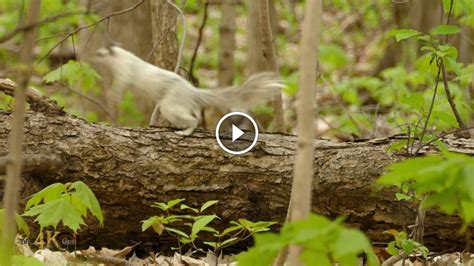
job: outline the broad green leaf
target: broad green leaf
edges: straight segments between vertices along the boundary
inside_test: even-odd
[[[86,184],[81,181],[78,181],[73,183],[70,187],[71,189],[75,190],[75,194],[77,195],[77,198],[81,200],[81,201],[91,212],[99,221],[101,226],[103,226],[103,220],[104,220],[100,205],[95,195],[92,191]]]
[[[342,258],[349,259],[347,256],[350,256],[357,260],[358,255],[363,252],[373,252],[370,242],[367,238],[361,231],[352,229],[341,228],[335,240],[331,244],[331,249],[336,259]]]
[[[191,236],[197,236],[198,233],[211,222],[218,217],[215,215],[207,215],[203,216],[194,222],[192,226]]]
[[[433,35],[447,35],[456,34],[460,32],[460,30],[457,26],[451,25],[439,25],[430,33]]]
[[[156,224],[161,223],[162,223],[163,218],[159,216],[152,216],[147,219],[142,221],[142,232],[147,230],[149,228]],[[159,233],[158,231],[157,233]]]
[[[389,172],[385,174],[377,180],[378,183],[384,185],[395,185],[399,186],[403,182],[412,178],[417,175],[421,171],[419,170],[431,166],[436,165],[444,160],[438,156],[429,156],[427,157],[423,157],[415,158],[395,163],[389,166]]]
[[[63,198],[59,199],[56,199],[40,205],[34,206],[27,211],[22,215],[29,216],[37,216],[35,221],[39,223],[42,229],[50,225],[56,228],[58,224],[62,221],[63,225],[69,228],[75,232],[79,229],[80,225],[84,224],[81,214],[76,208],[76,207],[71,204],[69,200]]]
[[[171,200],[167,202],[167,208],[169,209],[184,201],[185,201],[184,197],[183,199],[177,199]]]
[[[60,198],[62,194],[67,192],[65,185],[61,183],[55,183],[50,185],[38,192],[33,195],[28,201],[26,205],[25,210],[29,209],[32,206],[38,205],[38,204],[42,202],[42,201],[46,203],[46,202]]]

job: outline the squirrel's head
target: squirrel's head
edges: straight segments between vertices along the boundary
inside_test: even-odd
[[[127,58],[127,54],[130,53],[125,50],[114,44],[103,47],[97,50],[94,57],[93,57],[92,61],[99,64],[114,65],[124,60],[124,58]]]
[[[114,57],[117,53],[118,49],[122,49],[115,45],[108,45],[108,46],[101,48],[97,50],[95,56],[99,59],[103,59],[109,57]]]

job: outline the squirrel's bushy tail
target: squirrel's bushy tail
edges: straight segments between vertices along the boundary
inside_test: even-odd
[[[226,112],[230,109],[236,108],[239,109],[248,109],[257,106],[257,105],[266,103],[272,99],[272,95],[279,92],[284,85],[281,79],[277,74],[270,72],[264,72],[255,74],[250,77],[241,85],[222,88],[198,90],[202,92],[200,97],[203,105],[208,106],[213,106]]]

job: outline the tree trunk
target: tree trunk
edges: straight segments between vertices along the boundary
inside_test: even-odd
[[[302,27],[302,37],[300,45],[299,74],[299,84],[297,114],[297,126],[298,132],[297,147],[294,170],[294,176],[289,211],[289,221],[293,222],[307,218],[311,211],[313,180],[315,170],[313,165],[314,153],[314,147],[313,142],[315,135],[315,116],[314,112],[315,108],[315,104],[317,72],[319,59],[319,50],[321,26],[322,7],[322,0],[310,0],[306,2],[304,21]],[[289,247],[288,261],[289,265],[303,265],[299,258],[303,250],[301,246],[294,245]]]
[[[221,15],[219,31],[220,40],[219,43],[219,65],[218,82],[219,86],[223,87],[232,85],[235,73],[234,60],[234,56],[236,45],[235,39],[236,25],[236,7],[234,2],[229,0],[223,0],[220,5],[221,11]]]
[[[178,55],[178,44],[176,30],[177,16],[178,14],[174,7],[168,4],[166,0],[149,0],[151,10],[153,43],[154,55],[154,64],[162,68],[172,71],[175,69]]]
[[[49,103],[39,104],[30,102],[30,108],[41,109],[44,113],[30,111],[27,115],[25,130],[24,155],[28,158],[23,177],[21,198],[25,201],[27,196],[54,182],[70,182],[81,180],[88,184],[97,195],[105,216],[105,228],[93,224],[80,230],[78,246],[96,245],[114,248],[142,241],[147,243],[161,240],[160,245],[175,244],[174,239],[160,238],[151,232],[142,233],[140,221],[152,215],[158,214],[157,209],[149,206],[154,202],[186,197],[188,204],[195,207],[208,200],[216,199],[220,201],[214,211],[226,221],[244,218],[256,221],[269,220],[284,222],[290,194],[295,154],[296,140],[294,136],[263,133],[253,151],[243,156],[232,156],[222,151],[216,143],[214,133],[198,129],[191,137],[180,137],[171,129],[120,128],[89,123],[61,113]],[[376,190],[372,185],[387,164],[403,158],[395,155],[389,155],[386,151],[394,139],[377,139],[372,141],[353,143],[336,143],[326,140],[314,140],[314,171],[313,190],[312,211],[327,216],[345,215],[349,224],[365,231],[374,242],[388,241],[389,237],[381,232],[390,229],[399,229],[414,222],[417,206],[395,202],[393,189]],[[461,224],[460,218],[443,215],[429,209],[426,216],[425,244],[435,250],[462,246],[464,240],[457,235]],[[11,128],[11,112],[0,111],[0,157],[6,155],[8,150],[6,140]],[[474,140],[447,140],[450,150],[474,155]],[[0,89],[11,93],[11,87],[3,85],[0,79]]]
[[[274,1],[266,0],[248,0],[249,16],[247,24],[248,30],[248,62],[249,74],[254,74],[259,72],[268,71],[279,73],[279,68],[277,62],[276,50],[273,38],[275,27],[271,20],[270,4],[274,5]],[[282,95],[281,92],[274,95],[272,100],[273,114],[273,131],[280,132],[285,132],[284,112],[283,107]],[[273,18],[276,18],[275,13]]]
[[[31,29],[24,31],[20,54],[20,64],[24,66],[19,69],[18,75],[20,82],[14,93],[15,99],[15,105],[13,109],[13,115],[10,126],[11,130],[10,134],[3,137],[6,140],[8,136],[8,159],[5,163],[6,167],[6,174],[3,199],[2,205],[4,209],[1,223],[0,240],[0,250],[3,252],[0,255],[0,265],[10,265],[14,247],[16,232],[16,215],[18,212],[19,193],[23,162],[23,153],[24,129],[26,106],[26,93],[33,69],[35,41],[38,29],[36,26]],[[27,20],[25,24],[33,24],[38,22],[40,17],[41,0],[34,0],[30,2],[27,14]],[[7,150],[6,145],[3,150]]]

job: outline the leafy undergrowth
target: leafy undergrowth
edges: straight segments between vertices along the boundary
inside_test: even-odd
[[[21,258],[24,263],[19,265],[86,265],[149,265],[172,266],[179,265],[202,266],[212,265],[229,266],[234,266],[239,265],[236,261],[235,256],[229,255],[225,255],[218,258],[211,252],[207,252],[206,256],[197,257],[190,254],[183,254],[175,253],[174,256],[165,256],[161,254],[150,254],[148,257],[140,258],[134,255],[134,246],[127,247],[121,250],[113,250],[105,248],[98,250],[90,247],[86,250],[71,252],[52,251],[48,249],[43,249],[33,252],[26,244],[17,244],[17,248],[25,257]],[[440,254],[434,253],[428,254],[427,259],[424,259],[421,253],[410,256],[405,260],[399,261],[392,265],[403,266],[412,266],[423,265],[436,266],[459,265],[474,265],[474,254],[457,252],[451,253]],[[377,257],[383,262],[390,257],[387,251],[383,248],[375,249]],[[358,265],[363,265],[362,257]],[[32,257],[37,259],[37,261],[31,261]]]

